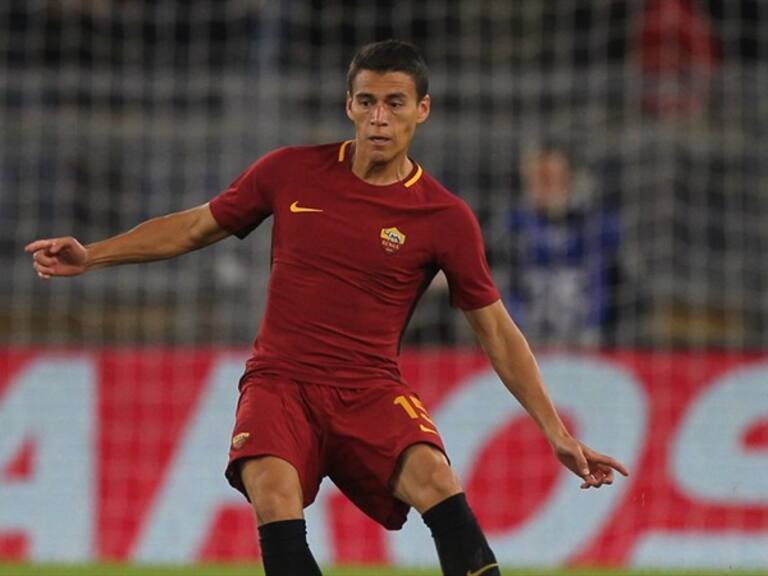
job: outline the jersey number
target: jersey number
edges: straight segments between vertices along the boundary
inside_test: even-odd
[[[403,395],[400,395],[395,398],[393,403],[402,407],[403,409],[409,417],[414,420],[422,419],[429,423],[432,426],[427,426],[422,423],[418,423],[422,431],[437,434],[437,432],[434,428],[435,424],[430,418],[426,409],[418,398],[414,396],[407,397]]]

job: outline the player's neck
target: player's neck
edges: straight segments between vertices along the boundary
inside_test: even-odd
[[[351,152],[351,160],[350,169],[357,177],[369,184],[383,186],[393,184],[405,179],[409,175],[413,168],[413,163],[408,157],[406,151],[387,162],[376,162],[369,156],[363,153],[358,153],[357,147],[353,146]]]

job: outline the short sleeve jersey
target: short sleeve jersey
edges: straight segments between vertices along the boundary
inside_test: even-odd
[[[367,183],[352,173],[347,155],[350,142],[318,146],[282,148],[261,157],[210,203],[213,216],[222,227],[243,239],[270,214],[274,217],[272,236],[272,264],[266,308],[246,372],[338,386],[357,387],[376,380],[401,380],[397,360],[401,337],[417,301],[440,268],[448,279],[452,305],[467,310],[481,308],[500,299],[485,257],[481,230],[470,208],[415,164],[412,173],[395,184],[380,186]]]

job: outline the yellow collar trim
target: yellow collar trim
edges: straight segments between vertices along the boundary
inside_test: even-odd
[[[352,140],[348,140],[344,142],[343,142],[341,146],[340,147],[338,157],[338,162],[344,162],[345,160],[347,147],[354,141]]]
[[[417,168],[416,173],[408,180],[404,183],[404,187],[409,188],[415,184],[419,181],[423,174],[423,170],[421,166],[417,163],[415,163]],[[338,162],[344,162],[346,158],[346,151],[349,146],[354,140],[347,140],[340,145],[338,156]]]
[[[417,170],[413,177],[412,177],[407,181],[404,184],[405,187],[408,188],[414,185],[420,179],[423,174],[423,170],[419,164],[416,164]]]

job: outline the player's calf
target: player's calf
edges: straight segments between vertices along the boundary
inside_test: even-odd
[[[323,576],[308,546],[306,536],[306,524],[303,519],[272,522],[259,526],[259,530],[262,558],[266,576]]]
[[[244,460],[240,467],[242,481],[252,505],[258,521],[263,564],[266,576],[321,576],[321,572],[308,546],[306,535],[306,524],[303,518],[302,491],[297,471],[287,461],[274,457],[267,456]]]
[[[450,497],[426,511],[422,516],[424,521],[430,529],[435,542],[442,570],[445,576],[499,576],[500,572],[496,559],[467,502],[463,492]]]
[[[461,489],[458,479],[441,451],[431,445],[420,443],[412,446],[403,454],[401,468],[394,482],[394,495],[417,509],[430,529],[435,542],[442,570],[445,576],[498,576],[500,572],[495,558]]]

